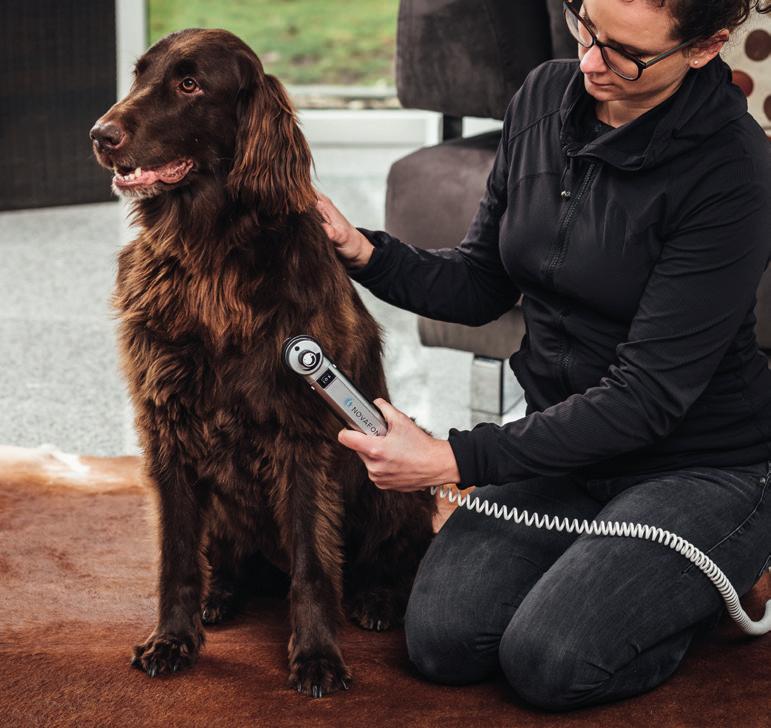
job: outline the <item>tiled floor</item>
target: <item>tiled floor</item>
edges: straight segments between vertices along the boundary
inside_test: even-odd
[[[48,442],[64,451],[102,455],[129,454],[137,451],[130,408],[118,371],[109,299],[114,277],[116,252],[131,236],[122,202],[0,213],[0,444],[34,447]],[[383,303],[361,288],[362,297],[386,331],[386,368],[394,404],[439,436],[445,436],[449,427],[467,428],[472,424],[469,403],[471,354],[449,350],[424,348],[419,344],[414,316]],[[392,161],[411,150],[402,148],[323,148],[314,149],[319,185],[355,224],[375,229],[382,228],[386,173]],[[505,419],[522,416],[525,404],[519,403]]]

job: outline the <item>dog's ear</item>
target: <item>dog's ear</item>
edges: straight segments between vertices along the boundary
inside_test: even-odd
[[[304,212],[315,206],[316,198],[311,181],[311,154],[307,143],[299,128],[292,105],[282,84],[273,76],[258,72],[253,66],[248,80],[239,93],[237,113],[237,127],[234,163],[226,183],[231,195],[249,205],[254,205],[258,212],[269,217],[283,217],[294,212]]]

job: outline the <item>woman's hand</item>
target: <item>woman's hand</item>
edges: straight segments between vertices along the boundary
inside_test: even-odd
[[[374,247],[361,232],[356,229],[343,215],[326,195],[316,191],[317,197],[317,208],[324,220],[323,227],[327,235],[334,244],[338,255],[349,266],[353,268],[363,267],[370,260]]]
[[[406,492],[418,490],[434,485],[460,482],[460,476],[454,455],[448,441],[432,438],[420,428],[407,416],[382,399],[375,399],[375,403],[383,414],[388,426],[388,433],[381,438],[345,429],[338,434],[339,442],[357,453],[366,466],[371,480],[380,488]]]

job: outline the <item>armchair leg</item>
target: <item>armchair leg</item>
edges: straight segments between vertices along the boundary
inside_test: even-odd
[[[509,410],[523,398],[524,392],[510,369],[506,360],[495,359],[475,355],[472,363],[471,380],[471,406],[472,412],[486,413],[501,416]]]

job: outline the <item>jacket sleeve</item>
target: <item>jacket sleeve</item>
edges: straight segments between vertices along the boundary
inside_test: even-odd
[[[396,306],[433,319],[475,326],[484,324],[496,319],[515,304],[520,294],[502,266],[499,251],[499,222],[507,206],[508,136],[513,99],[507,110],[501,139],[479,208],[463,241],[455,248],[424,250],[402,242],[386,233],[359,229],[376,248],[370,260],[364,268],[348,270],[350,277],[368,288],[379,298]]]
[[[771,207],[768,190],[769,160],[744,158],[711,172],[710,179],[701,181],[683,223],[666,241],[646,285],[625,342],[616,347],[616,359],[598,384],[557,404],[501,427],[484,423],[469,431],[450,430],[449,440],[457,460],[463,484],[503,483],[536,475],[555,476],[648,446],[672,432],[707,386],[743,322],[752,314],[759,282],[771,254]]]

